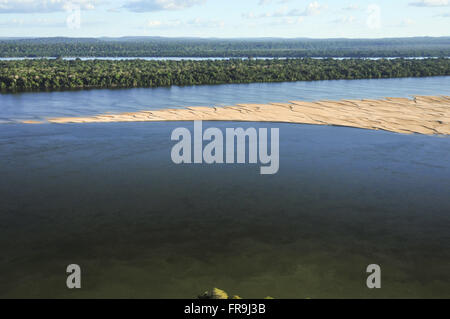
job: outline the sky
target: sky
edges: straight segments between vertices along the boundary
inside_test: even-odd
[[[97,37],[144,36],[236,38],[249,37],[272,37],[295,38],[299,37],[318,38],[368,38],[430,36],[450,36],[450,0],[320,0],[314,1],[300,0],[103,0],[0,0],[0,37],[51,37],[55,36],[78,37]]]

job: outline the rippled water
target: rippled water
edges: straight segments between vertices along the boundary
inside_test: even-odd
[[[190,298],[216,286],[234,294],[254,298],[270,295],[277,298],[416,297],[450,298],[450,156],[450,138],[399,134],[336,127],[258,123],[214,123],[203,126],[228,127],[280,127],[280,172],[272,176],[259,176],[259,165],[174,165],[170,158],[172,130],[179,126],[192,127],[191,123],[129,123],[66,125],[32,125],[12,124],[0,125],[0,297],[76,297]],[[243,85],[142,90],[94,91],[0,95],[2,113],[11,117],[14,99],[25,117],[42,110],[41,116],[55,112],[77,112],[77,102],[81,112],[90,112],[89,108],[98,105],[106,111],[140,108],[144,105],[160,106],[246,102],[265,102],[273,100],[398,96],[413,94],[448,94],[448,77],[421,80],[359,81]],[[73,263],[82,266],[82,290],[70,291],[65,286],[67,265]],[[382,289],[374,291],[366,289],[366,266],[378,263],[382,269]],[[51,108],[44,108],[46,98],[53,103]]]

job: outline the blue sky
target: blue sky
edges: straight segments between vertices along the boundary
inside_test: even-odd
[[[450,36],[450,0],[385,0],[369,1],[347,0],[319,0],[315,1],[295,0],[111,0],[0,0],[0,37],[70,36],[76,37],[123,36],[165,36],[176,37],[180,36],[233,38],[238,37],[286,37],[335,38],[333,37],[366,38],[420,36]]]

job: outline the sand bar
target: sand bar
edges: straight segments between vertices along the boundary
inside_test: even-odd
[[[409,134],[416,133],[430,135],[450,135],[450,96],[417,96],[412,99],[402,98],[387,98],[380,100],[349,100],[331,101],[327,100],[312,102],[292,101],[288,103],[253,104],[239,104],[234,106],[218,107],[189,107],[182,109],[164,109],[153,111],[143,111],[131,113],[111,114],[98,115],[85,117],[68,117],[52,118],[47,121],[54,123],[100,123],[125,122],[193,121],[197,120],[210,121],[272,122],[323,125],[342,126],[375,130],[382,130]]]

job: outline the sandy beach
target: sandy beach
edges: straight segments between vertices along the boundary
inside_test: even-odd
[[[380,100],[367,99],[363,100],[345,100],[335,101],[325,100],[313,102],[293,101],[286,103],[254,104],[238,104],[234,106],[218,107],[189,107],[182,109],[165,109],[154,111],[143,111],[130,113],[112,114],[106,114],[84,117],[63,117],[47,119],[51,123],[96,123],[129,122],[192,121],[198,120],[209,121],[273,122],[341,126],[375,130],[383,130],[393,132],[409,134],[415,133],[430,135],[450,135],[450,96],[417,96],[411,99],[405,98],[387,98]]]

